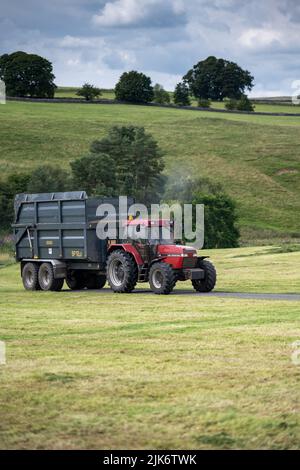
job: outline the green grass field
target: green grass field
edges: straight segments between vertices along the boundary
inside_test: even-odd
[[[79,88],[75,87],[58,87],[55,92],[55,98],[81,98],[82,100],[82,97],[80,97],[76,94]],[[100,97],[102,99],[115,99],[115,95],[114,91],[108,90],[102,90],[101,93],[102,93]]]
[[[300,431],[299,386],[300,368],[291,362],[292,343],[300,338],[300,302],[205,297],[191,294],[161,297],[145,293],[117,296],[107,290],[74,292],[66,290],[60,293],[24,292],[19,277],[19,268],[15,264],[0,268],[0,339],[7,342],[7,364],[0,367],[0,448],[43,448],[135,449],[144,448],[169,449],[204,448],[221,449],[246,448],[299,449]],[[219,273],[218,290],[254,292],[300,292],[299,270],[300,252],[287,252],[288,248],[268,247],[209,251]],[[1,263],[8,262],[8,256],[2,255]]]
[[[300,117],[254,116],[155,108],[140,106],[29,103],[9,102],[4,106],[0,106],[0,157],[1,175],[21,171],[30,171],[37,165],[48,163],[68,168],[71,160],[88,153],[90,142],[105,135],[111,125],[118,124],[128,124],[143,125],[158,141],[165,154],[166,166],[166,174],[176,180],[183,174],[198,176],[207,176],[221,183],[225,189],[236,201],[243,235],[242,242],[250,244],[269,243],[269,240],[300,240],[300,220],[298,216],[300,209],[300,160],[299,155]]]
[[[296,113],[300,113],[300,106],[296,105],[288,104],[273,104],[270,102],[269,104],[263,103],[255,103],[255,112],[280,113],[290,113],[294,114]],[[79,88],[75,87],[58,87],[55,93],[55,97],[60,98],[79,98],[76,94]],[[113,90],[104,90],[102,92],[101,99],[115,99],[115,94]],[[225,108],[225,102],[212,102],[211,106],[212,108],[223,109]],[[197,100],[192,98],[191,104],[193,106],[197,106]],[[172,102],[173,100],[173,92],[169,92]]]

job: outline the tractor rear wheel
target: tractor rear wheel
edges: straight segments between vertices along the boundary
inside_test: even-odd
[[[49,263],[42,263],[39,269],[38,276],[39,284],[42,290],[47,291],[59,291],[63,288],[64,279],[55,279],[54,277],[54,273],[52,265]]]
[[[205,274],[205,275],[204,279],[200,280],[193,280],[192,283],[195,290],[199,292],[209,292],[213,290],[216,284],[217,274],[216,275],[216,270],[214,266],[210,261],[206,260],[199,260],[198,263],[197,267],[198,267],[204,270]]]
[[[38,264],[34,263],[26,263],[23,268],[22,271],[22,279],[24,288],[27,290],[33,291],[40,290],[40,287],[38,279]]]
[[[138,273],[137,266],[132,256],[128,253],[121,250],[116,250],[111,253],[107,261],[107,281],[113,291],[117,293],[129,293],[133,291],[137,282],[138,278]]]
[[[149,281],[151,289],[155,294],[162,294],[166,295],[171,293],[176,283],[176,277],[174,272],[172,268],[169,264],[162,262],[158,262],[153,264],[150,270],[149,277]]]

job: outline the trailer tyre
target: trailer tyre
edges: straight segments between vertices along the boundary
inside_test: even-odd
[[[40,290],[40,287],[38,277],[38,265],[34,263],[26,263],[23,268],[22,271],[22,279],[24,288],[27,290],[33,291]]]
[[[159,295],[163,294],[166,295],[171,293],[176,283],[176,279],[175,274],[172,268],[169,264],[162,262],[158,262],[153,264],[150,270],[149,277],[149,281],[151,289],[154,293]]]
[[[69,274],[66,279],[66,283],[70,290],[81,290],[85,288],[86,286],[85,280],[82,274]]]
[[[137,266],[133,258],[130,254],[125,252],[121,250],[116,250],[111,253],[107,261],[107,281],[112,290],[117,293],[129,293],[133,291],[137,282],[138,278],[138,273]]]
[[[205,278],[202,280],[193,280],[192,283],[195,290],[199,292],[211,292],[214,288],[216,284],[217,277],[216,270],[214,266],[210,261],[206,260],[198,260],[198,267],[204,270],[205,274]]]
[[[39,284],[42,290],[47,291],[58,291],[62,289],[64,281],[63,279],[55,279],[54,277],[54,273],[52,265],[49,263],[42,263],[39,269],[38,276]]]
[[[86,285],[87,289],[101,289],[105,286],[106,282],[106,276],[104,275],[90,274],[89,276],[88,274],[86,281]]]

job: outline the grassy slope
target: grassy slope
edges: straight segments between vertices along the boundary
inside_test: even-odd
[[[294,216],[300,211],[300,161],[299,157],[300,117],[274,117],[239,115],[222,115],[211,113],[165,109],[149,108],[141,106],[19,103],[11,102],[4,106],[0,106],[0,137],[1,141],[0,156],[1,174],[23,170],[30,170],[36,165],[48,162],[68,168],[69,161],[88,152],[90,142],[94,139],[103,136],[112,124],[131,124],[144,125],[148,131],[153,133],[164,151],[167,165],[166,172],[175,178],[184,173],[202,176],[208,176],[222,183],[226,189],[238,202],[240,221],[245,230],[245,238],[249,240],[254,232],[260,231],[260,235],[276,232],[284,234],[300,233],[299,217]]]
[[[300,338],[299,302],[228,299],[202,297],[191,295],[160,297],[146,294],[117,296],[109,293],[89,292],[34,293],[24,292],[20,283],[18,269],[16,265],[0,269],[0,339],[7,342],[7,366],[0,366],[0,448],[271,448],[276,449],[299,448],[300,430],[299,387],[300,369],[291,363],[292,342]],[[261,278],[264,284],[255,290],[274,292],[300,291],[299,278],[296,268],[300,261],[300,253],[273,253],[271,248],[210,251],[219,271],[219,289],[254,290],[254,281],[259,287]],[[282,272],[279,284],[276,267]]]

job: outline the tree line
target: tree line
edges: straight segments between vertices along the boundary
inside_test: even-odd
[[[200,107],[208,108],[212,101],[221,101],[226,100],[226,107],[230,109],[253,110],[245,92],[252,90],[254,78],[249,71],[242,69],[237,63],[220,58],[211,56],[194,65],[183,77],[181,82],[176,85],[172,97],[175,104],[179,106],[190,106],[192,97],[196,99]],[[0,77],[5,83],[8,96],[16,97],[53,98],[57,87],[54,82],[55,78],[51,62],[44,58],[34,54],[28,54],[22,51],[0,56]],[[143,104],[153,102],[161,104],[170,104],[171,96],[159,83],[153,86],[151,78],[143,73],[136,71],[129,71],[122,74],[115,88],[115,99],[125,102]],[[84,97],[88,101],[101,96],[101,89],[86,82],[78,91],[76,95]]]

